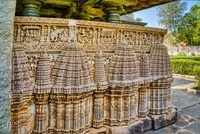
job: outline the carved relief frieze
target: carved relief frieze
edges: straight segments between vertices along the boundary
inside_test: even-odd
[[[127,41],[130,44],[134,46],[134,50],[138,52],[150,52],[151,46],[162,43],[166,31],[162,29],[151,28],[139,26],[119,24],[106,23],[102,22],[75,20],[61,19],[43,18],[39,18],[15,17],[14,40],[16,42],[21,42],[26,51],[40,51],[44,50],[55,51],[59,51],[64,49],[64,42],[71,42],[71,40],[76,40],[82,44],[84,48],[88,52],[95,52],[101,50],[107,52],[112,52],[118,43],[123,40]]]

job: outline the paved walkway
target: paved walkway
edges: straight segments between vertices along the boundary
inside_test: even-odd
[[[188,93],[186,89],[195,83],[194,79],[175,76],[174,79],[174,81],[172,85],[172,104],[177,107],[178,114],[178,118],[177,122],[173,124],[163,128],[156,131],[151,130],[151,131],[146,132],[143,134],[200,134],[200,94],[198,94]]]

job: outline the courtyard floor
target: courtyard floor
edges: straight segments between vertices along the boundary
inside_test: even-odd
[[[158,130],[154,131],[153,130],[143,133],[146,134],[200,134],[200,94],[198,94],[188,93],[187,90],[191,85],[195,83],[195,80],[191,78],[182,77],[178,76],[174,76],[174,81],[172,85],[172,104],[177,107],[178,114],[178,118],[177,122],[173,124]]]

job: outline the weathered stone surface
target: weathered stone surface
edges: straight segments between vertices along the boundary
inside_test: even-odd
[[[0,3],[0,49],[0,95],[0,133],[3,134],[9,134],[10,132],[11,127],[10,122],[10,102],[11,74],[11,54],[12,50],[13,34],[13,25],[14,19],[15,7],[16,1],[14,0],[4,1],[6,0],[1,0]]]
[[[173,92],[175,91],[172,91],[172,101],[173,105],[174,105],[176,106],[178,111],[189,106],[194,105],[200,102],[200,98],[196,97],[197,96],[193,94],[189,94],[185,91],[182,90],[180,91],[177,92],[178,91]]]
[[[127,134],[142,134],[143,132],[143,122],[141,121],[136,121],[133,125],[129,127],[130,129],[129,128],[129,133]]]
[[[184,115],[179,112],[178,113],[177,121],[174,125],[181,127],[187,126],[189,124],[185,119],[185,115]]]
[[[158,129],[170,124],[175,122],[177,119],[177,113],[176,109],[172,109],[172,111],[168,112],[170,113],[159,115],[148,115],[152,118],[153,124],[153,129]]]
[[[194,134],[188,131],[180,131],[182,132],[178,132],[178,134]]]
[[[196,81],[193,81],[195,80],[189,79],[178,78],[174,79],[174,82],[172,83],[172,87],[182,85],[189,84]]]
[[[171,125],[167,127],[163,127],[165,128],[161,129],[161,133],[162,132],[165,134],[173,134],[177,132],[180,128],[176,126],[172,125]]]
[[[197,111],[200,111],[200,104],[198,104],[193,106],[192,106],[181,110],[181,113],[186,114],[194,118],[200,118],[200,112]]]
[[[144,121],[143,122],[143,130],[146,131],[152,129],[152,119],[151,118],[147,116],[146,118],[140,120]]]
[[[185,130],[187,130],[193,133],[198,134],[200,133],[200,122],[198,122],[193,124],[192,124],[186,127]]]

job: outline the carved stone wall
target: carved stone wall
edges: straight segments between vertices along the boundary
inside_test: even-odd
[[[170,94],[171,90],[170,85],[172,81],[171,67],[166,48],[162,45],[164,36],[166,30],[139,26],[114,24],[110,23],[61,19],[29,17],[15,17],[14,40],[14,47],[17,48],[19,44],[21,49],[14,49],[13,54],[15,54],[13,60],[19,64],[14,64],[13,69],[13,85],[12,93],[21,97],[12,96],[12,119],[13,133],[48,133],[52,134],[57,133],[86,133],[103,132],[107,133],[109,128],[111,133],[116,131],[115,127],[126,127],[131,126],[133,129],[126,128],[131,133],[136,130],[141,133],[150,129],[158,129],[154,126],[162,127],[169,124],[167,120],[172,122],[176,120],[176,111],[171,105]],[[160,117],[165,124],[158,124],[157,117]]]
[[[7,134],[11,132],[10,117],[10,101],[11,83],[11,67],[12,63],[11,59],[12,55],[13,32],[14,27],[14,23],[15,7],[16,1],[14,0],[5,1],[1,0],[0,3],[0,28],[0,63],[1,61],[0,68],[0,129],[0,133],[5,134]]]

